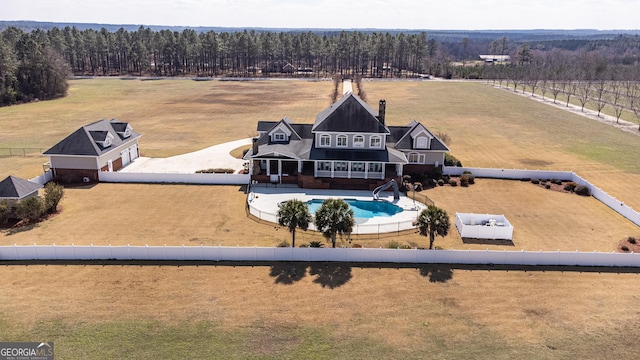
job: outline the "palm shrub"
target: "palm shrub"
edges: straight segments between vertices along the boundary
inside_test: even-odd
[[[336,239],[337,235],[350,235],[355,224],[354,213],[353,211],[345,201],[341,199],[335,199],[329,198],[323,202],[315,214],[315,224],[318,231],[322,232],[324,237],[327,239],[331,239],[332,247],[336,248]]]
[[[320,241],[310,241],[310,244],[309,242],[308,247],[317,248],[323,248],[324,246],[324,244]]]
[[[306,203],[296,199],[292,199],[282,203],[277,213],[278,219],[278,223],[282,226],[286,226],[292,235],[292,241],[291,246],[295,248],[295,241],[296,227],[306,231],[312,219],[308,209],[308,205]]]
[[[429,236],[429,249],[433,249],[433,246],[436,236],[447,236],[450,228],[450,222],[449,217],[446,211],[433,205],[429,205],[427,209],[423,210],[418,217],[417,224],[420,235],[425,236]]]

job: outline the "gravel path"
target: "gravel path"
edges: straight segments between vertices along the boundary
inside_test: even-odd
[[[494,85],[495,88],[501,89],[522,96],[526,97],[529,99],[544,103],[551,106],[600,122],[620,129],[638,136],[640,136],[640,132],[638,124],[620,119],[618,123],[614,116],[607,115],[601,113],[599,117],[596,111],[585,109],[583,113],[581,107],[570,103],[567,108],[565,101],[559,101],[554,104],[553,102],[553,98],[545,97],[544,98],[540,95],[531,96],[531,93],[514,92],[512,89],[501,87]]]

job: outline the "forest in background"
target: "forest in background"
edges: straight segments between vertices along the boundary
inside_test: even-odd
[[[24,22],[23,27],[9,26],[0,32],[0,105],[50,99],[65,95],[67,76],[232,77],[294,77],[327,78],[337,75],[344,77],[399,78],[415,78],[433,76],[445,78],[484,79],[509,79],[521,83],[534,77],[538,80],[555,78],[559,80],[638,80],[640,63],[640,35],[632,32],[606,33],[595,31],[551,31],[475,32],[435,31],[433,35],[423,31],[375,30],[340,31],[336,30],[287,30],[273,31],[258,29],[217,32],[213,30],[203,31],[187,28],[180,31],[139,26],[136,30],[80,27],[74,26],[35,28]],[[502,64],[489,64],[479,61],[480,54],[510,55],[512,61]]]

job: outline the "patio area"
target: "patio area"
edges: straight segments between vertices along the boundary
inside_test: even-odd
[[[247,199],[250,213],[259,218],[270,222],[277,223],[278,204],[291,199],[295,199],[305,202],[315,199],[340,198],[367,201],[373,201],[372,191],[356,190],[338,190],[304,189],[294,185],[252,184]],[[377,216],[370,218],[355,218],[356,224],[353,229],[353,234],[368,234],[396,232],[416,228],[412,225],[421,211],[426,208],[426,205],[402,195],[398,201],[394,201],[392,192],[383,192],[380,196],[380,201],[386,201],[400,207],[402,211],[390,216]],[[311,223],[310,230],[315,230],[315,226]]]

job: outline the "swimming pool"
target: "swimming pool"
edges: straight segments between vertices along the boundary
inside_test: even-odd
[[[350,207],[354,212],[354,218],[390,217],[403,211],[403,209],[396,205],[385,201],[372,201],[352,199],[342,199],[348,203]],[[309,212],[313,215],[318,210],[325,199],[314,199],[307,201]]]

